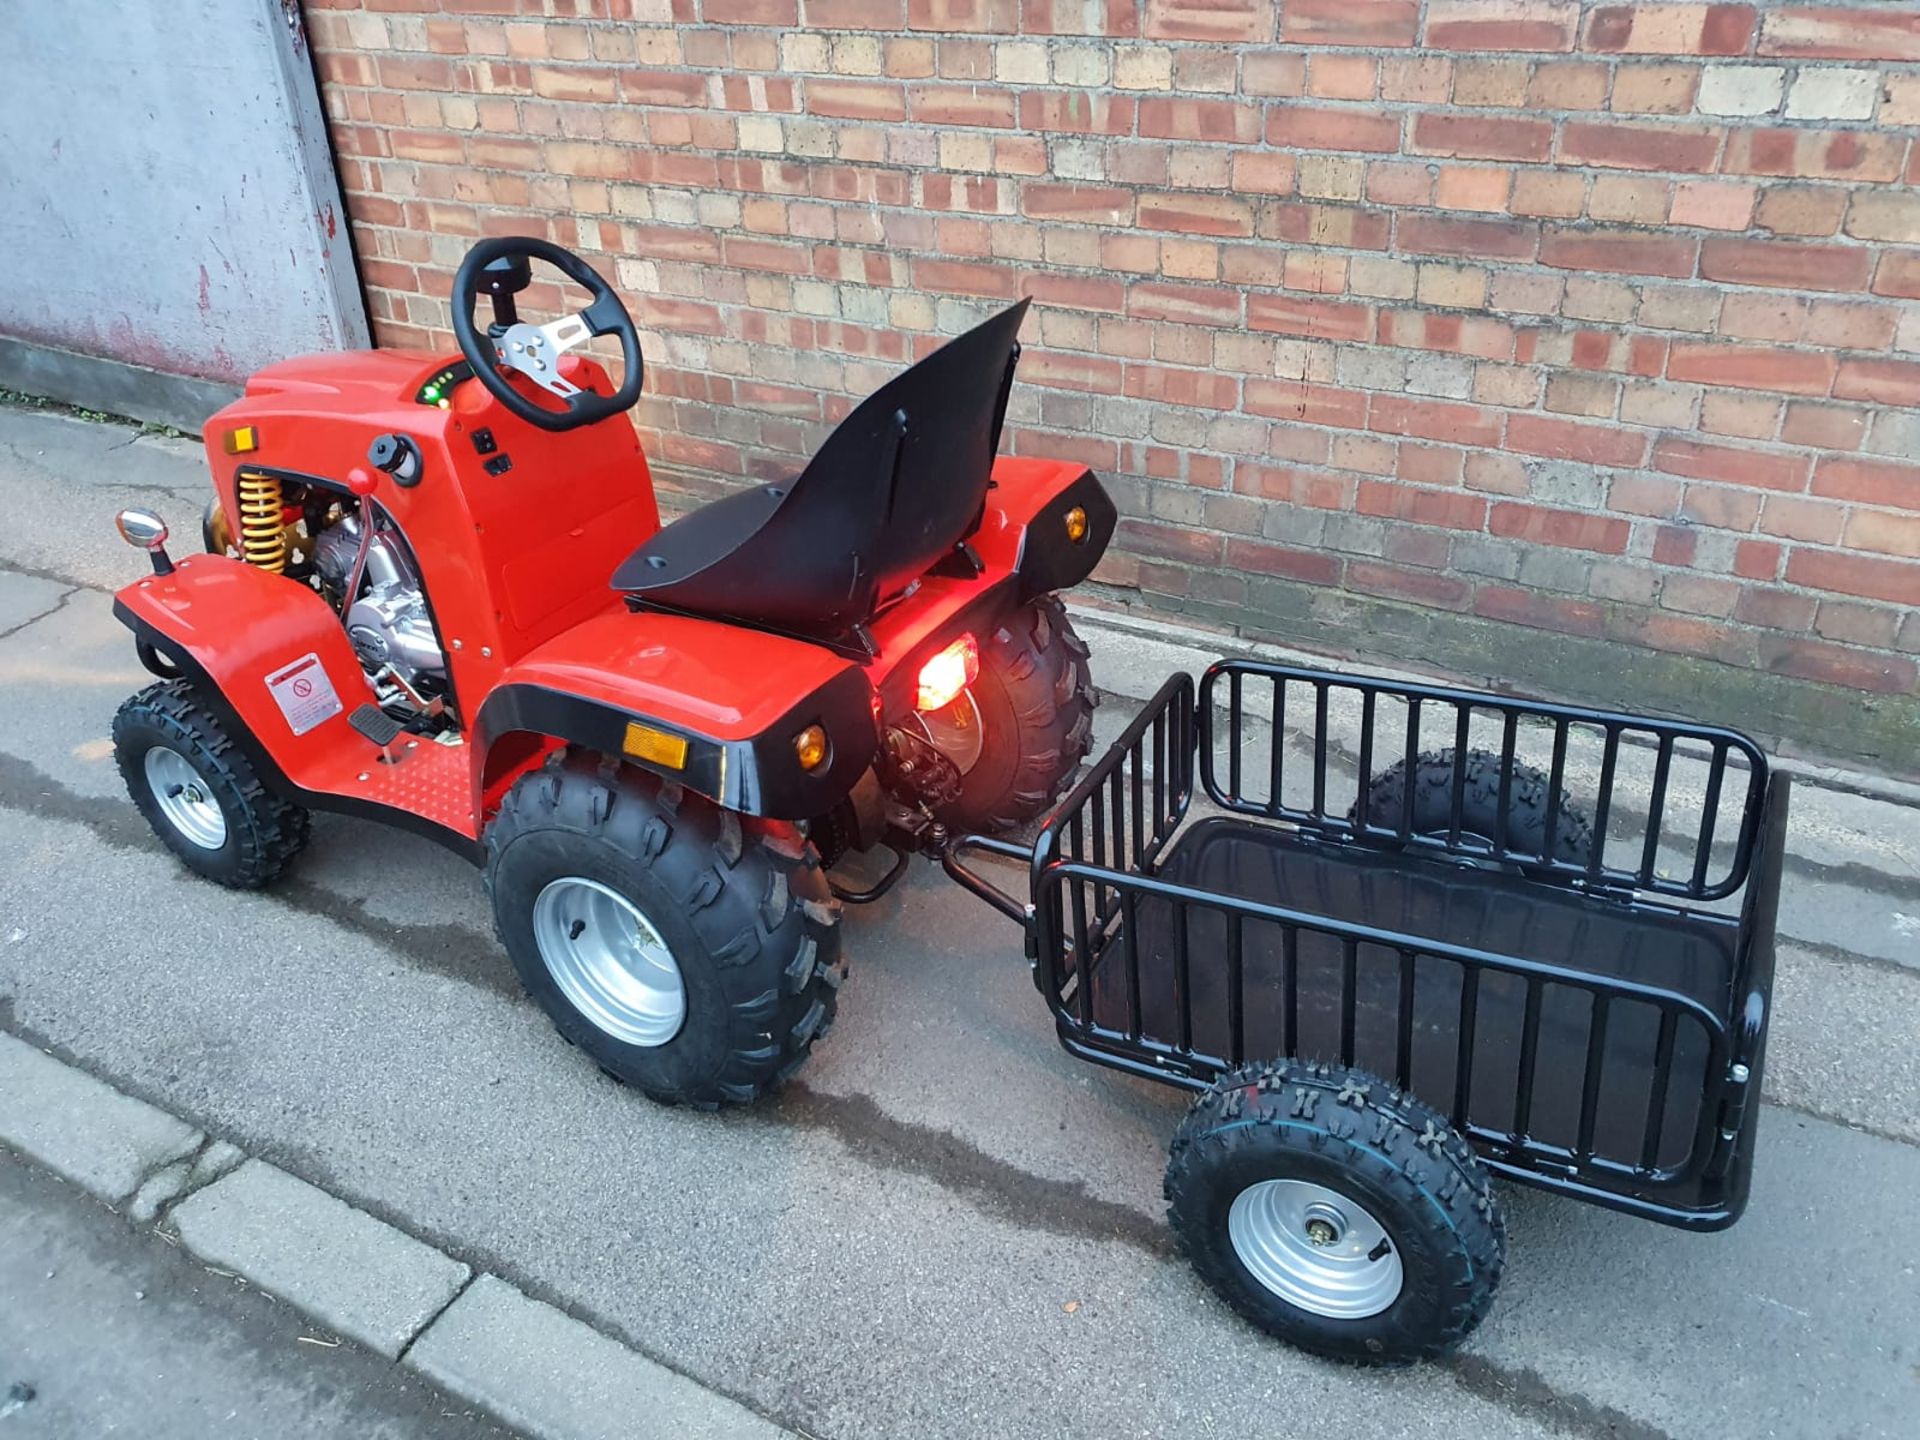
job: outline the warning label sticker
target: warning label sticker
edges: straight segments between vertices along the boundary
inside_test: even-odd
[[[295,736],[303,735],[342,710],[342,704],[316,652],[310,654],[268,675],[266,681],[268,688]]]

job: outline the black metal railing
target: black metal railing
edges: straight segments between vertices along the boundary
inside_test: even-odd
[[[1715,727],[1262,662],[1231,660],[1208,669],[1198,692],[1200,775],[1208,797],[1224,809],[1433,852],[1473,856],[1594,883],[1708,902],[1733,895],[1746,880],[1767,777],[1766,759],[1746,736]],[[1367,780],[1396,762],[1411,770],[1436,752],[1452,760],[1444,821],[1416,823],[1414,784],[1400,786],[1401,807],[1386,821],[1360,800]],[[1498,774],[1495,824],[1476,832],[1463,822],[1470,756],[1486,754]],[[1515,845],[1509,821],[1529,770],[1545,776],[1544,813],[1537,844]],[[1593,843],[1583,858],[1566,854],[1564,794],[1592,819]],[[1271,721],[1265,763],[1256,774],[1247,751],[1257,717]],[[1622,802],[1622,783],[1630,766],[1645,793],[1644,808]],[[1698,800],[1684,816],[1673,801],[1681,782]],[[1597,767],[1597,778],[1575,777],[1577,760]]]

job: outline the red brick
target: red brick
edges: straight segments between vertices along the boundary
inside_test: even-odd
[[[1525,453],[1602,465],[1637,466],[1645,458],[1648,443],[1643,432],[1606,425],[1595,425],[1525,413],[1514,413],[1509,417],[1506,434],[1506,447]]]
[[[1770,11],[1765,20],[1757,53],[1765,56],[1904,61],[1920,61],[1920,14],[1902,4],[1890,4],[1877,8],[1793,7]]]
[[[1012,300],[1016,293],[1014,272],[1003,266],[970,264],[917,256],[912,263],[913,282],[916,286],[945,293],[973,295]]]
[[[1084,185],[1026,183],[1021,186],[1021,213],[1034,219],[1124,226],[1132,214],[1133,192],[1125,189]]]
[[[1455,610],[1466,608],[1472,596],[1472,586],[1457,577],[1432,570],[1408,569],[1371,560],[1353,559],[1347,565],[1346,584],[1350,589]]]
[[[1669,474],[1784,491],[1803,491],[1807,484],[1809,461],[1807,456],[1692,441],[1677,437],[1664,437],[1654,445],[1652,468]]]
[[[1351,0],[1285,0],[1281,7],[1281,41],[1292,43],[1369,47],[1410,47],[1415,43],[1419,21],[1419,0],[1372,0],[1358,4]]]
[[[1903,407],[1920,407],[1920,362],[1888,360],[1846,359],[1841,361],[1832,392],[1835,397]]]
[[[1740,128],[1730,131],[1721,165],[1723,173],[1772,176],[1799,179],[1826,179],[1883,182],[1897,179],[1906,145],[1905,137],[1864,131],[1829,131],[1771,128]]]
[[[1426,400],[1375,392],[1369,406],[1369,428],[1380,433],[1408,436],[1477,448],[1497,448],[1500,438],[1499,413],[1466,404]]]
[[[1837,367],[1831,354],[1773,348],[1721,344],[1676,342],[1672,347],[1667,366],[1668,379],[1805,395],[1824,395],[1829,392]]]
[[[1338,557],[1322,551],[1303,551],[1246,539],[1231,538],[1225,544],[1225,563],[1232,568],[1323,584],[1336,584],[1341,572],[1341,562]]]
[[[1377,336],[1379,344],[1463,354],[1485,359],[1508,359],[1513,355],[1515,338],[1512,328],[1504,322],[1481,316],[1431,311],[1383,310],[1378,319]]]
[[[1029,351],[1023,355],[1020,370],[1023,380],[1042,386],[1107,394],[1119,394],[1122,387],[1122,366],[1120,362],[1103,357],[1068,351]]]
[[[1323,150],[1392,153],[1400,148],[1400,117],[1378,113],[1369,107],[1347,109],[1282,103],[1268,107],[1265,139],[1271,145],[1317,151]]]
[[[1135,114],[1135,101],[1130,97],[1078,90],[1029,90],[1021,92],[1019,99],[1019,124],[1023,130],[1081,134],[1123,135],[1131,132]]]
[[[1704,279],[1740,284],[1829,291],[1857,291],[1865,288],[1874,257],[1869,247],[1811,244],[1784,241],[1708,238],[1701,245],[1699,275]]]
[[[1181,193],[1177,194],[1141,194],[1137,201],[1136,224],[1145,229],[1230,237],[1250,237],[1253,232],[1253,212],[1246,202],[1234,197]]]
[[[814,28],[869,30],[898,30],[904,28],[905,7],[904,0],[806,0],[805,23]]]
[[[1747,51],[1754,27],[1755,13],[1753,6],[1730,4],[1660,4],[1638,3],[1596,7],[1587,20],[1584,48],[1598,52],[1722,56],[1742,55]]]
[[[1851,458],[1827,457],[1820,460],[1815,468],[1812,486],[1814,494],[1836,499],[1856,501],[1878,506],[1920,511],[1920,465]]]
[[[1468,158],[1545,161],[1550,154],[1553,132],[1552,123],[1544,120],[1477,116],[1456,116],[1425,112],[1415,118],[1411,148],[1414,152]]]
[[[1459,530],[1480,531],[1486,523],[1489,503],[1484,497],[1460,491],[1413,485],[1400,485],[1366,479],[1359,483],[1355,507],[1358,513]]]
[[[1908,605],[1920,605],[1920,562],[1877,558],[1837,551],[1797,548],[1789,553],[1785,577],[1790,583],[1814,589]]]
[[[1133,552],[1199,565],[1218,565],[1222,551],[1222,538],[1217,534],[1178,528],[1128,517],[1122,519],[1117,528],[1116,539],[1123,548]],[[1037,453],[1051,453],[1042,449]]]
[[[1717,131],[1664,126],[1568,121],[1561,132],[1560,159],[1563,163],[1651,171],[1705,173],[1713,169],[1721,138]]]
[[[1880,256],[1872,287],[1873,293],[1898,298],[1920,299],[1920,250],[1888,250]]]
[[[1579,0],[1470,0],[1429,0],[1423,43],[1429,50],[1561,52],[1572,51],[1579,26]]]
[[[717,25],[768,26],[793,26],[799,22],[799,0],[704,0],[704,17],[707,23]]]
[[[1009,32],[1019,28],[1019,0],[907,0],[907,23],[909,29],[942,32],[973,32],[978,33]],[[756,4],[758,0],[736,0],[736,3]],[[712,0],[705,0],[710,12]],[[789,21],[763,23],[792,24]]]
[[[1904,657],[1881,655],[1790,635],[1762,635],[1758,641],[1761,664],[1770,672],[1858,690],[1904,695],[1915,687],[1916,663]]]
[[[1505,500],[1493,503],[1489,517],[1489,532],[1493,535],[1560,547],[1614,554],[1624,554],[1631,527],[1626,520]]]
[[[906,119],[907,113],[903,90],[900,86],[863,81],[849,81],[809,78],[806,83],[807,110],[810,114],[827,117],[866,120],[902,121]]]
[[[1022,290],[1041,305],[1119,314],[1124,310],[1127,292],[1126,283],[1119,279],[1040,272],[1026,276]]]
[[[1247,380],[1244,387],[1244,407],[1248,413],[1297,423],[1344,429],[1358,429],[1364,426],[1368,398],[1366,394],[1303,382],[1254,377]]]
[[[1457,256],[1481,259],[1532,260],[1539,243],[1539,226],[1525,222],[1450,218],[1427,215],[1403,215],[1397,222],[1394,247],[1402,253]]]
[[[1253,293],[1248,296],[1248,328],[1258,331],[1309,336],[1316,339],[1356,341],[1366,339],[1371,330],[1371,312],[1367,306],[1353,303],[1300,298],[1289,295]]]
[[[1693,275],[1699,243],[1697,237],[1630,230],[1555,227],[1544,230],[1539,254],[1540,264],[1563,269],[1687,278]]]
[[[1859,449],[1866,436],[1870,412],[1857,408],[1839,405],[1823,405],[1802,401],[1788,403],[1781,434],[1783,441],[1792,444],[1847,451]]]
[[[943,86],[915,85],[908,91],[914,121],[921,124],[967,126],[989,128],[1011,128],[1016,122],[1015,97],[1013,92],[972,86]]]
[[[1844,533],[1845,542],[1851,549],[1871,551],[1903,558],[1920,560],[1920,516],[1856,507],[1849,516]]]
[[[1604,635],[1606,628],[1604,607],[1593,601],[1547,595],[1533,590],[1483,583],[1475,595],[1474,612],[1489,618],[1562,633],[1595,636]]]
[[[1692,526],[1663,525],[1656,531],[1652,555],[1656,564],[1678,567],[1689,567],[1694,563],[1699,531]]]
[[[1138,319],[1218,326],[1233,326],[1239,323],[1242,310],[1242,294],[1238,289],[1153,283],[1140,283],[1131,287],[1126,304],[1127,313]]]
[[[1137,131],[1140,136],[1195,142],[1251,144],[1260,139],[1261,111],[1259,105],[1240,101],[1185,99],[1155,97],[1141,99],[1138,106]]]
[[[1384,250],[1388,247],[1391,219],[1387,211],[1302,202],[1279,202],[1262,207],[1261,237],[1310,246],[1335,246],[1345,249]]]
[[[1239,382],[1237,376],[1217,371],[1130,364],[1125,367],[1124,393],[1130,397],[1191,409],[1230,410],[1239,406]]]
[[[1234,42],[1272,38],[1274,0],[1146,0],[1144,33],[1148,38]],[[1107,15],[1103,27],[1092,33],[1132,34],[1137,0],[1107,0]],[[1080,2],[1070,6],[1056,5],[1053,13],[1091,8]],[[1081,27],[1055,33],[1085,33]],[[1037,33],[1029,20],[1028,33]]]

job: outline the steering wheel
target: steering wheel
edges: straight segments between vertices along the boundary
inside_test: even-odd
[[[452,295],[453,327],[462,353],[483,385],[514,415],[543,430],[565,431],[605,419],[629,409],[640,395],[645,369],[637,329],[617,294],[586,261],[557,245],[538,238],[506,236],[480,240],[467,254],[456,273]],[[530,282],[529,259],[546,261],[593,294],[592,303],[577,313],[543,326],[520,321],[514,311],[512,294]],[[619,336],[625,375],[616,393],[607,397],[574,384],[559,373],[560,357],[594,337],[611,334]],[[507,370],[519,372],[564,403],[564,410],[545,409],[513,386]],[[496,322],[486,334],[475,328],[473,308],[483,290],[493,298]],[[507,262],[499,272],[487,273],[498,262]]]

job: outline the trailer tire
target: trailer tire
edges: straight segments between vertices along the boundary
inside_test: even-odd
[[[1405,759],[1377,773],[1367,785],[1365,815],[1370,824],[1397,828],[1405,815],[1409,782],[1413,791],[1411,829],[1416,834],[1443,838],[1449,834],[1456,750],[1449,748],[1419,753],[1410,767]],[[1539,857],[1545,844],[1550,777],[1532,765],[1516,760],[1513,764],[1504,840],[1508,851]],[[1492,839],[1500,828],[1499,801],[1501,762],[1499,754],[1478,749],[1467,751],[1461,802],[1461,835]],[[1551,858],[1584,866],[1594,852],[1593,822],[1585,811],[1561,789]],[[1357,821],[1361,807],[1357,800],[1347,818]]]
[[[1238,1313],[1282,1340],[1330,1359],[1396,1365],[1445,1355],[1480,1323],[1490,1306],[1504,1260],[1504,1221],[1485,1172],[1462,1137],[1433,1109],[1371,1074],[1330,1064],[1284,1060],[1245,1067],[1225,1077],[1196,1101],[1174,1136],[1165,1181],[1169,1223],[1180,1247],[1203,1279]]]
[[[660,1102],[706,1108],[753,1101],[785,1082],[830,1028],[846,968],[839,950],[838,911],[813,847],[797,836],[775,838],[682,788],[590,755],[562,753],[514,783],[487,832],[485,881],[500,938],[524,986],[563,1036],[611,1076]],[[680,986],[678,1027],[649,1033],[633,1027],[634,1010],[596,1021],[578,1002],[583,968],[562,958],[550,964],[541,937],[562,954],[541,895],[562,882],[607,897],[591,902],[615,923],[630,923],[632,911],[660,942]]]
[[[939,809],[940,819],[956,832],[1000,833],[1011,829],[1049,809],[1085,756],[1092,741],[1092,713],[1097,702],[1090,675],[1087,647],[1075,632],[1057,595],[1044,595],[1015,611],[981,644],[979,675],[970,688],[983,731],[983,747],[976,763],[964,774],[959,796]]]
[[[111,726],[116,763],[133,801],[165,845],[193,872],[230,888],[257,889],[277,879],[309,840],[311,818],[305,809],[268,789],[229,727],[185,678],[172,678],[147,687],[122,704]]]

